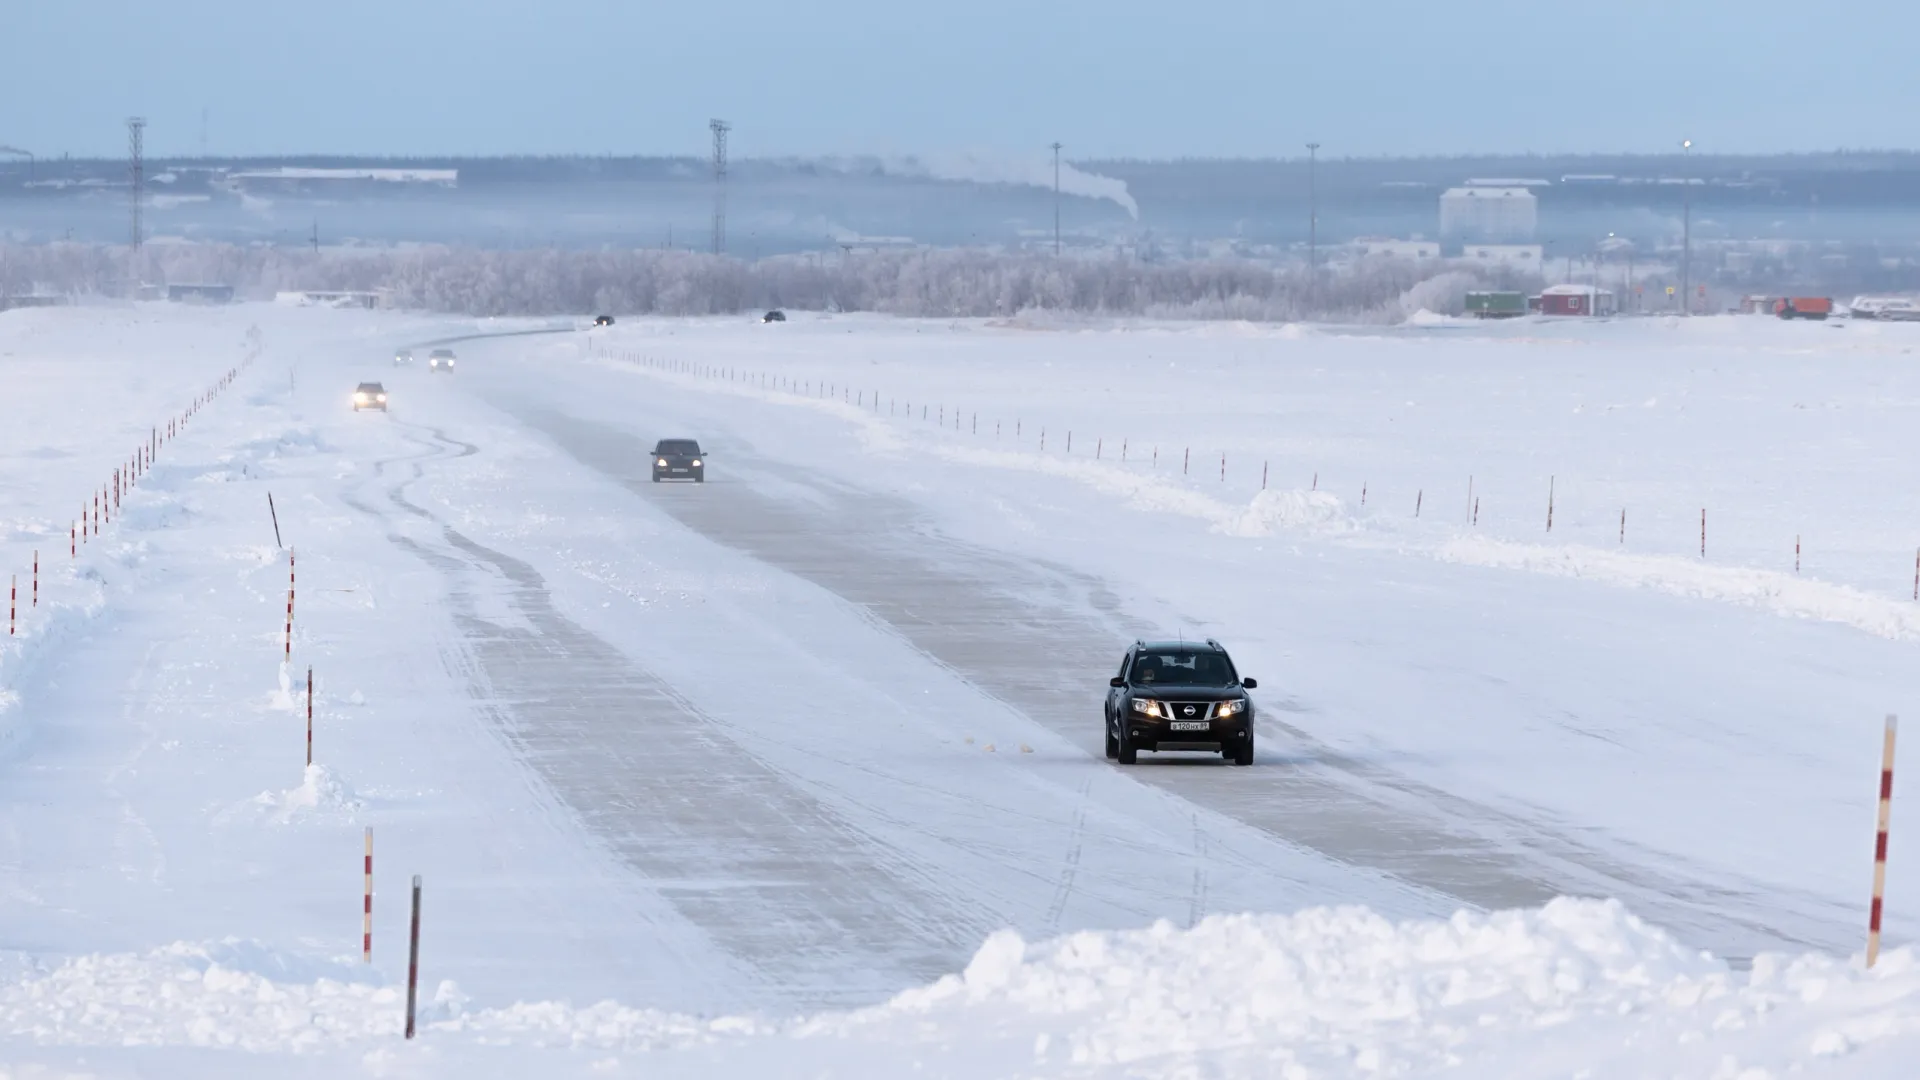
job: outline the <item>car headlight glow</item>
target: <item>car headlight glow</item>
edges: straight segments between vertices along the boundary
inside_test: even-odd
[[[696,458],[692,460],[691,465],[694,467],[701,467],[702,463],[700,459]]]
[[[1215,718],[1225,718],[1238,715],[1246,709],[1246,700],[1230,700],[1218,703],[1215,714]]]
[[[656,465],[663,468],[669,465],[668,460],[661,458],[656,460]]]
[[[1158,702],[1154,701],[1136,698],[1132,703],[1133,711],[1152,717],[1160,717],[1162,713]]]
[[[356,392],[353,399],[358,402],[365,402],[367,397],[366,394]]]
[[[378,395],[377,400],[383,403],[387,401],[387,395],[383,393]]]

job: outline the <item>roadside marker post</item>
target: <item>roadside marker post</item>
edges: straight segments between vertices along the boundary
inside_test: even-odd
[[[38,553],[37,549],[33,552],[32,585],[32,597],[31,606],[37,609],[38,582]]]
[[[412,880],[412,896],[405,1026],[405,1037],[410,1040],[416,1035],[416,1012],[422,887],[421,876],[415,875]]]
[[[1555,499],[1554,495],[1556,478],[1550,475],[1549,500],[1546,521],[1546,532],[1551,533],[1553,522]]]
[[[1706,557],[1706,546],[1707,516],[1706,509],[1702,508],[1701,515],[1700,554],[1703,559]]]
[[[372,920],[373,878],[373,830],[371,826],[366,826],[365,834],[364,877],[365,881],[363,901],[363,963],[371,964]]]
[[[1866,968],[1871,969],[1876,962],[1880,948],[1889,824],[1894,755],[1897,729],[1897,716],[1891,714],[1886,718],[1883,748],[1883,762],[1880,776],[1873,885],[1869,917],[1869,932],[1866,956]]]
[[[313,703],[314,693],[313,670],[310,665],[307,672],[306,693],[306,719],[307,723],[306,740],[306,765],[310,768],[313,763]]]

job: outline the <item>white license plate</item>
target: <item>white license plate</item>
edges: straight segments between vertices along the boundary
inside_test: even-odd
[[[1175,721],[1170,724],[1171,731],[1208,731],[1211,723],[1205,721]]]

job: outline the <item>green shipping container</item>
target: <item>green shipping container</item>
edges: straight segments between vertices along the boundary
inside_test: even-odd
[[[1479,291],[1466,293],[1465,308],[1467,313],[1480,318],[1503,318],[1518,317],[1527,314],[1527,303],[1523,293],[1503,291],[1492,292]]]

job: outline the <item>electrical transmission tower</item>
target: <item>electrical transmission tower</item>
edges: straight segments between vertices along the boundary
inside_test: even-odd
[[[130,248],[137,254],[143,243],[142,208],[144,181],[144,129],[147,123],[144,118],[135,117],[127,119],[130,175]]]
[[[712,249],[715,256],[725,253],[726,223],[727,143],[730,124],[723,120],[713,118],[709,125],[713,139],[712,160],[715,196],[712,231]]]

